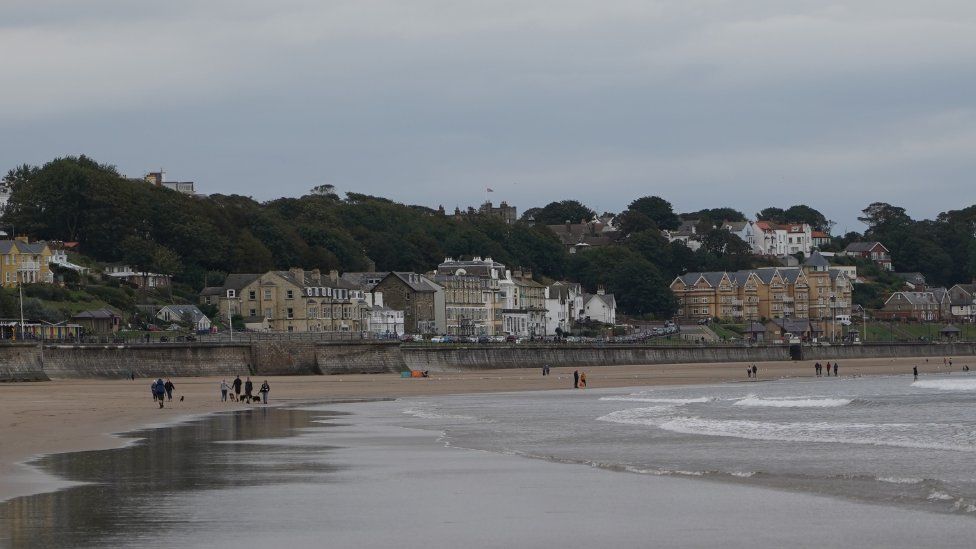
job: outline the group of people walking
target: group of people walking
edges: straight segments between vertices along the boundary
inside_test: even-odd
[[[246,376],[246,381],[242,381],[238,375],[229,385],[224,378],[220,383],[220,393],[222,402],[228,401],[228,397],[231,401],[250,402],[259,398],[253,395],[254,383]],[[268,404],[268,395],[270,391],[269,382],[265,380],[258,391],[264,404]]]
[[[152,382],[150,389],[154,402],[158,403],[159,408],[164,408],[164,404],[165,400],[172,401],[173,393],[175,386],[168,378],[165,383],[161,377]]]
[[[747,365],[747,377],[753,379],[757,379],[758,377],[758,369],[756,365],[757,364],[752,364],[751,366]]]
[[[839,375],[838,372],[839,365],[836,361],[833,365],[828,361],[825,366],[818,362],[814,365],[816,377],[821,377],[826,372],[826,377],[830,377],[831,373],[831,367],[833,370],[833,374],[836,378]]]

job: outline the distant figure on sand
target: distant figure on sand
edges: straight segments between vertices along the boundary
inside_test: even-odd
[[[230,389],[230,385],[223,379],[220,384],[221,402],[226,402],[228,398],[228,393]]]
[[[913,366],[913,370],[914,380],[917,381],[918,379],[918,370],[917,365],[915,366]]]
[[[758,369],[757,367],[754,363],[752,366],[752,375],[753,379],[757,379]]]
[[[586,388],[586,376],[585,372],[581,372],[580,374],[579,381],[579,388]]]
[[[574,377],[574,388],[579,388],[580,375],[579,370],[575,370],[573,375]]]
[[[750,366],[747,366],[747,378],[751,378],[752,374],[752,371]]]
[[[822,365],[818,362],[816,362],[814,366],[815,370],[815,376],[819,377],[821,375],[821,371]]]
[[[241,391],[242,385],[242,381],[238,375],[232,383],[234,390],[236,400],[240,400]]]
[[[164,408],[165,392],[165,382],[160,378],[154,382],[153,387],[154,394],[159,405],[159,408]]]
[[[839,363],[835,361],[835,362],[833,365],[833,372],[835,377],[839,376],[838,375],[838,371]]]
[[[244,398],[249,402],[254,398],[253,393],[253,384],[248,376],[244,384]]]
[[[831,367],[831,365],[828,360],[828,362],[826,362],[826,369],[825,367],[827,377],[830,377]]]
[[[268,404],[268,393],[270,392],[270,388],[267,380],[265,380],[259,390],[261,394],[262,400],[264,404]]]
[[[174,388],[175,390],[175,385],[168,379],[164,383],[164,388],[167,395],[167,399],[172,402],[172,396]]]

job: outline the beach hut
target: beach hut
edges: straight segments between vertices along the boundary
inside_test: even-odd
[[[952,325],[947,325],[939,331],[940,336],[945,339],[957,339],[960,337],[961,331],[960,329]]]

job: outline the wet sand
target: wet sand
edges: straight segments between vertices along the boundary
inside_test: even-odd
[[[191,415],[241,409],[247,404],[219,402],[219,378],[174,378],[175,400],[160,411],[151,398],[148,379],[126,380],[81,380],[28,383],[0,384],[0,501],[23,495],[55,489],[62,486],[46,476],[20,464],[37,455],[117,447],[126,444],[125,440],[112,435],[156,424],[179,421]],[[557,389],[572,387],[572,368],[553,368],[550,376],[542,377],[538,369],[505,369],[433,374],[430,378],[402,379],[396,375],[313,376],[269,378],[272,403],[353,399],[375,399],[422,395]],[[696,384],[724,382],[747,382],[744,363],[637,366],[604,366],[585,369],[590,388]],[[942,358],[864,359],[841,361],[840,376],[908,374],[916,363],[921,373],[942,371]],[[759,363],[759,381],[791,377],[813,377],[813,361]],[[957,370],[968,361],[958,358],[954,363]],[[265,378],[253,378],[256,389]]]

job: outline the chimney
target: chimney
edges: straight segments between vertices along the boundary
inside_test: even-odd
[[[329,278],[333,283],[338,282],[339,278],[339,274],[338,271],[333,269],[329,271]]]
[[[597,295],[605,295],[605,290],[604,286],[600,285],[602,286],[598,286],[597,291]]]
[[[15,240],[21,242],[25,243],[29,243],[29,237],[25,235],[20,235],[15,237]]]
[[[303,269],[298,267],[293,267],[288,270],[300,285],[304,283],[304,277],[305,273]]]
[[[320,269],[316,268],[311,271],[311,275],[313,279],[314,279],[316,283],[320,283],[321,279],[321,273]]]

